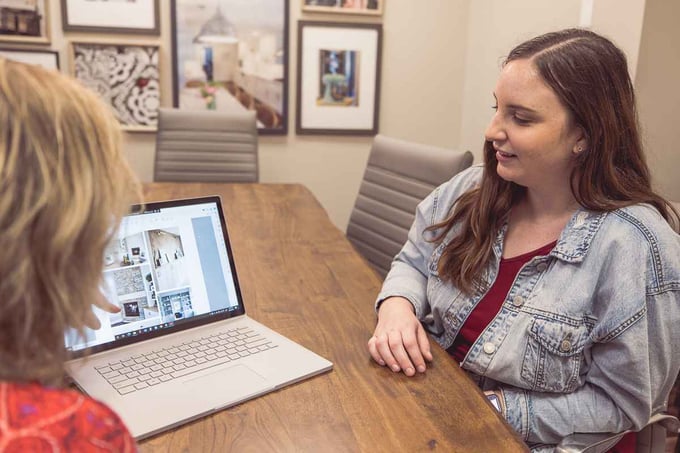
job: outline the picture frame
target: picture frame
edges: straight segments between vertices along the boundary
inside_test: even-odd
[[[288,131],[288,52],[289,0],[171,0],[173,62],[173,106],[181,109],[229,111],[235,112],[252,110],[256,112],[259,135],[286,135]]]
[[[296,133],[300,135],[375,135],[378,130],[381,68],[382,25],[371,24],[299,21],[298,25]]]
[[[62,22],[63,31],[71,32],[120,33],[146,35],[160,35],[160,23],[159,0],[110,1],[106,0],[61,0]]]
[[[59,70],[59,55],[58,51],[37,49],[0,48],[0,56],[10,60],[22,62],[23,63],[39,65],[46,69]]]
[[[14,0],[0,0],[0,42],[17,43],[46,44],[50,44],[49,9],[49,0],[28,0],[18,3]]]
[[[385,0],[302,0],[301,5],[303,12],[335,13],[348,14],[375,15],[382,15],[383,13]]]
[[[160,104],[159,49],[158,44],[120,44],[97,42],[71,42],[71,75],[100,95],[112,108],[124,131],[156,131]]]

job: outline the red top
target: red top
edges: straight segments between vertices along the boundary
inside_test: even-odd
[[[101,403],[75,391],[66,389],[49,388],[33,383],[0,382],[0,453],[21,452],[43,452],[58,453],[65,452],[132,453],[137,451],[136,442],[119,417],[110,409]]]
[[[448,351],[458,363],[462,362],[472,345],[499,311],[516,277],[523,265],[530,261],[535,256],[547,255],[555,247],[557,240],[530,252],[511,258],[502,258],[500,264],[497,278],[487,293],[479,302],[469,315],[462,327],[452,346],[448,348]]]

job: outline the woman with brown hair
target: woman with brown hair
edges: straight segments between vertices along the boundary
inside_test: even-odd
[[[676,232],[679,217],[670,205],[652,190],[638,130],[634,93],[624,54],[608,40],[588,30],[570,29],[538,36],[516,47],[507,57],[494,91],[495,113],[485,133],[484,164],[465,171],[438,188],[420,204],[406,244],[395,259],[377,300],[378,322],[368,347],[374,361],[410,376],[423,371],[431,357],[427,332],[453,356],[496,404],[506,419],[534,449],[548,448],[573,432],[616,432],[643,427],[652,415],[665,409],[667,397],[680,367],[680,328],[680,238]]]
[[[111,111],[96,95],[69,78],[58,73],[0,58],[0,276],[0,441],[0,451],[136,451],[134,440],[118,417],[104,405],[74,391],[64,389],[65,333],[71,326],[82,333],[84,327],[99,328],[99,322],[92,310],[119,311],[105,301],[99,290],[103,266],[103,251],[121,216],[132,202],[139,200],[139,186],[121,151],[119,126]]]

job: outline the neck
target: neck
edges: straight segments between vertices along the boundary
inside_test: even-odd
[[[524,197],[519,201],[518,205],[525,212],[528,217],[536,219],[550,219],[561,218],[565,216],[571,216],[580,206],[570,191],[551,192],[551,193],[527,189]]]

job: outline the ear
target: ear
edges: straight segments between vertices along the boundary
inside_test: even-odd
[[[579,155],[585,151],[589,150],[589,141],[587,136],[584,130],[579,126],[577,128],[578,132],[578,136],[577,140],[574,145],[572,151],[575,155]]]

